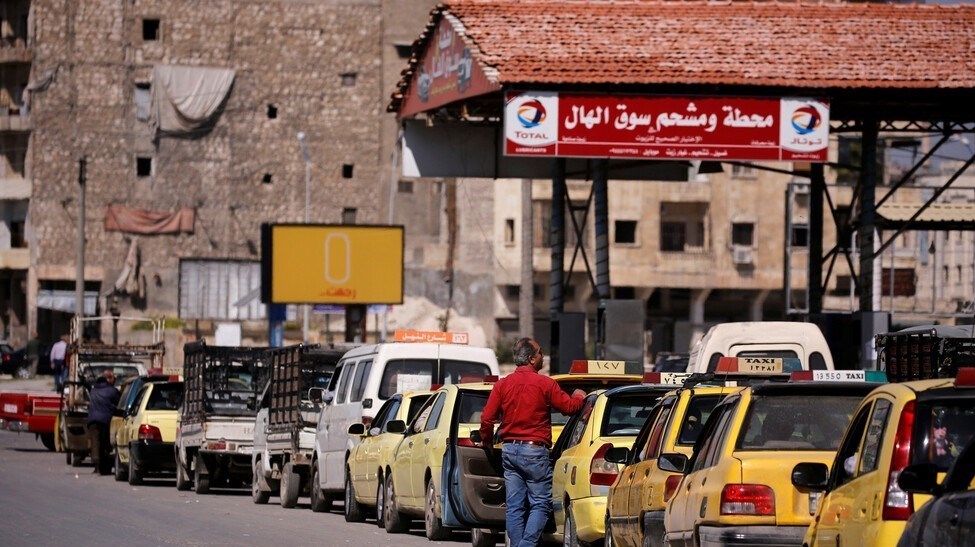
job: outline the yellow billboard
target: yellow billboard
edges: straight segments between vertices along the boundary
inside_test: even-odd
[[[401,304],[403,299],[403,260],[404,230],[401,226],[271,224],[264,224],[262,228],[262,300],[267,303],[282,304]]]

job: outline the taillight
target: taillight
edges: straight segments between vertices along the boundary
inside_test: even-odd
[[[901,413],[896,431],[893,453],[891,458],[882,516],[883,520],[907,520],[913,512],[913,496],[899,487],[897,479],[901,471],[908,465],[910,456],[912,435],[915,417],[915,401],[909,401],[904,407]]]
[[[11,355],[9,354],[3,354],[3,356],[2,358],[4,362],[9,362],[11,359]]]
[[[606,495],[609,490],[598,488],[599,486],[605,487],[612,486],[618,475],[618,464],[604,460],[605,453],[614,446],[610,443],[606,443],[597,450],[592,459],[590,467],[590,484],[593,495]]]
[[[665,482],[665,487],[663,497],[664,503],[670,500],[676,492],[680,484],[683,475],[672,475],[668,476]]]
[[[773,489],[765,485],[751,484],[727,484],[721,492],[720,513],[724,515],[740,515],[775,516],[775,502]]]
[[[160,431],[157,427],[150,425],[144,424],[140,426],[138,434],[138,439],[141,440],[157,441],[162,442],[162,436]]]

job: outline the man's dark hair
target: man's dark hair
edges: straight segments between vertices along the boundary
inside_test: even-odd
[[[531,338],[525,337],[517,340],[514,345],[513,352],[513,358],[516,365],[526,365],[537,353],[535,345],[531,342],[535,342]]]

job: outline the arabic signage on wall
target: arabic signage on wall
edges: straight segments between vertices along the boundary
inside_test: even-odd
[[[480,66],[474,61],[469,47],[454,29],[452,16],[446,15],[439,21],[432,39],[422,57],[416,66],[407,94],[400,109],[400,116],[405,117],[421,112],[435,109],[452,102],[500,90],[500,86],[488,80]]]
[[[265,303],[282,304],[400,304],[403,300],[403,259],[404,231],[403,226],[264,224],[262,228],[262,299]]]
[[[587,94],[546,92],[507,92],[505,99],[504,122],[506,156],[527,156],[618,158],[669,160],[729,160],[826,162],[829,136],[829,105],[824,101],[802,98],[680,97]]]

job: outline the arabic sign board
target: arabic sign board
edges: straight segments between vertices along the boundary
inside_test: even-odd
[[[421,342],[445,344],[469,344],[469,335],[465,332],[414,331],[413,330],[396,330],[394,336],[395,342]]]
[[[504,112],[505,156],[620,158],[664,160],[716,160],[827,162],[829,135],[829,106],[827,102],[805,98],[670,97],[543,92],[507,92]]]
[[[643,370],[642,364],[634,362],[622,361],[598,360],[574,360],[570,368],[570,373],[577,374],[629,375],[641,374]]]
[[[403,226],[397,226],[270,224],[262,225],[262,300],[267,303],[280,304],[400,304],[403,299]]]
[[[783,370],[783,363],[781,358],[738,358],[738,372],[743,373],[781,373]]]
[[[474,61],[470,48],[454,29],[451,16],[444,16],[439,22],[432,38],[422,58],[417,64],[406,96],[400,109],[400,116],[405,117],[424,111],[430,111],[452,102],[500,90],[500,86],[487,78],[479,64]]]

